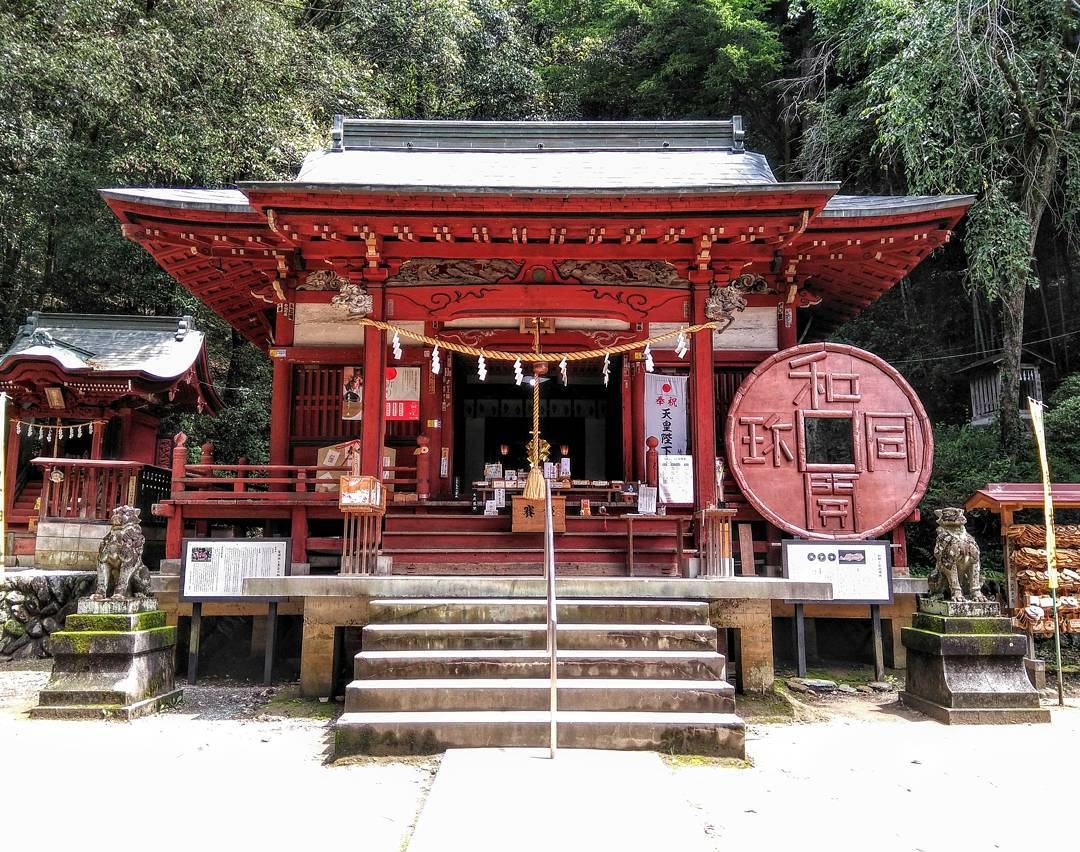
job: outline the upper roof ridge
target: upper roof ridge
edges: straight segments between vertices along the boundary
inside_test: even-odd
[[[580,151],[635,150],[727,150],[738,153],[744,151],[744,131],[740,114],[721,120],[660,121],[445,121],[347,118],[334,115],[330,152],[372,149],[387,150],[439,150],[454,151],[477,150],[520,151],[567,150]]]

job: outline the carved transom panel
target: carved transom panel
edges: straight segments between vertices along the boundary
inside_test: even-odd
[[[924,494],[932,467],[933,443],[929,420],[916,394],[899,373],[876,355],[842,344],[814,343],[794,347],[775,354],[752,371],[734,396],[727,418],[726,443],[730,468],[745,497],[767,519],[792,535],[818,539],[845,540],[879,537],[909,516]]]
[[[513,279],[518,276],[525,263],[518,261],[498,258],[492,259],[456,259],[427,258],[423,259],[410,259],[402,262],[397,272],[387,280],[387,284],[397,284],[494,283],[507,278]]]
[[[677,268],[667,261],[653,260],[606,260],[584,261],[572,260],[557,263],[556,267],[562,278],[572,278],[583,284],[604,285],[608,284],[662,286],[670,285],[679,280]]]

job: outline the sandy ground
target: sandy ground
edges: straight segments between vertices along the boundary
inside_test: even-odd
[[[48,675],[39,668],[0,669],[0,849],[77,846],[80,850],[116,849],[115,826],[129,838],[152,838],[151,849],[189,848],[196,838],[214,838],[213,849],[230,842],[261,850],[312,847],[399,852],[407,843],[437,769],[437,760],[364,760],[333,765],[327,761],[331,728],[325,719],[269,716],[266,700],[275,697],[260,687],[219,684],[189,689],[183,706],[176,711],[130,723],[30,721],[25,714]],[[678,821],[689,820],[708,848],[873,849],[877,852],[1030,850],[1034,826],[1056,822],[1062,815],[1053,805],[1076,779],[1069,746],[1080,741],[1080,702],[1075,697],[1045,726],[947,727],[900,709],[893,700],[839,699],[818,704],[808,713],[814,721],[750,725],[747,746],[751,766],[673,759],[666,775],[672,787],[653,801],[675,801]],[[601,813],[575,807],[557,818],[611,825],[620,808]],[[446,849],[468,848],[454,841]]]
[[[398,852],[412,826],[437,764],[432,758],[410,762],[369,761],[335,767],[327,764],[330,728],[325,720],[298,718],[220,718],[247,714],[257,702],[247,699],[257,688],[220,689],[197,687],[178,711],[125,723],[29,720],[24,715],[46,678],[46,672],[0,671],[0,849],[75,848],[81,850],[219,848],[270,850],[311,848]]]
[[[753,765],[747,768],[675,765],[671,773],[704,822],[715,849],[775,848],[792,843],[803,849],[872,849],[876,852],[979,852],[986,850],[1031,850],[1033,838],[1046,837],[1037,827],[1055,823],[1063,816],[1054,804],[1076,783],[1072,760],[1045,757],[1069,755],[1071,744],[1080,741],[1080,703],[1074,697],[1063,710],[1054,710],[1051,725],[983,726],[945,726],[901,708],[893,699],[883,705],[854,699],[831,702],[817,722],[751,725],[746,748]]]

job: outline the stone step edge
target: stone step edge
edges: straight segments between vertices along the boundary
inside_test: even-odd
[[[499,689],[546,689],[550,687],[550,680],[546,678],[431,678],[427,679],[388,679],[354,680],[347,685],[346,689],[363,689],[386,690],[401,689],[410,691],[472,689],[482,690]],[[734,687],[724,680],[609,678],[562,677],[557,681],[558,690],[604,690],[608,689],[629,690],[635,689],[664,691],[693,690],[734,693]]]
[[[505,660],[526,659],[547,659],[549,655],[546,649],[448,649],[444,650],[371,650],[358,652],[353,659],[383,660],[388,659],[438,659],[443,660],[460,658]],[[604,661],[617,660],[713,659],[725,656],[717,651],[668,650],[640,650],[610,651],[606,650],[560,649],[557,653],[558,660],[580,660],[599,659]]]
[[[546,605],[546,599],[542,597],[493,598],[374,598],[369,601],[369,606],[397,606],[413,604],[435,606],[460,605],[466,606],[485,605]],[[558,597],[557,606],[573,606],[580,605],[617,607],[621,606],[694,608],[710,604],[707,599],[617,598],[584,598]]]
[[[381,622],[364,625],[363,631],[375,633],[417,633],[428,632],[463,633],[471,631],[540,632],[546,631],[547,625],[543,623],[525,623],[517,622],[495,623],[444,623],[440,622],[426,623],[412,623]],[[691,633],[703,631],[714,631],[717,629],[707,624],[673,624],[651,623],[638,624],[595,622],[597,623],[562,622],[557,624],[557,630],[571,632],[605,631],[610,632],[640,632],[651,633],[665,631],[675,633]]]
[[[548,724],[551,714],[546,710],[529,711],[513,710],[485,710],[481,711],[387,711],[369,712],[357,711],[341,714],[336,723],[337,727],[353,725],[406,724],[414,725],[447,723],[464,724],[489,724],[493,723],[512,724]],[[654,724],[661,723],[694,726],[716,726],[743,729],[745,724],[742,718],[732,713],[711,713],[648,711],[556,711],[556,721],[560,724],[581,725],[617,722],[625,724]]]

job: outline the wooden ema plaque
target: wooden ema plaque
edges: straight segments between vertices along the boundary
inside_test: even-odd
[[[512,498],[512,532],[543,532],[545,527],[545,499],[531,499],[515,494]],[[566,531],[565,504],[565,496],[551,496],[553,532],[563,533]]]
[[[853,540],[877,538],[895,527],[911,514],[924,494],[932,467],[933,441],[929,420],[916,394],[897,371],[875,355],[847,345],[815,342],[778,352],[755,368],[737,391],[727,415],[726,444],[731,471],[747,500],[769,521],[791,534],[812,539]]]

